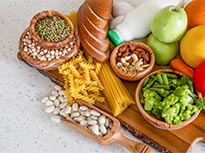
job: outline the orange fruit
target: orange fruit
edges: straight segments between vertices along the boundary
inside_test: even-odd
[[[192,0],[185,8],[186,14],[187,12],[188,22],[188,29],[192,29],[191,28],[196,26],[199,25],[205,25],[205,0]]]
[[[180,53],[183,60],[190,66],[194,68],[196,68],[200,63],[201,62],[205,59],[205,25],[199,25],[201,26],[197,26],[187,31],[183,38],[181,39],[180,46]]]

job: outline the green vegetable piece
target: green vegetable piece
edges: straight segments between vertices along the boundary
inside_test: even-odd
[[[169,83],[168,80],[167,75],[163,73],[162,76],[163,81],[164,85],[168,85],[169,87]]]
[[[167,85],[155,84],[154,83],[153,87],[158,88],[162,88],[168,90],[171,88]]]
[[[197,99],[196,102],[196,107],[199,109],[197,110],[201,110],[205,109],[205,98],[201,98],[203,99]]]
[[[151,89],[147,89],[143,92],[144,100],[144,109],[147,111],[151,111],[154,105],[160,101],[161,99],[161,97],[154,91],[149,90]]]
[[[143,85],[143,87],[145,87],[149,81],[150,79],[150,77],[148,77],[144,80]]]
[[[164,110],[163,109],[162,116],[167,123],[172,124],[175,116],[177,115],[176,112],[176,108],[174,107],[170,107],[168,108]]]
[[[163,80],[160,72],[158,72],[157,75],[157,80],[159,83],[159,84],[163,85]]]
[[[171,79],[177,79],[179,77],[175,74],[171,73],[166,73],[167,77]]]
[[[194,92],[193,81],[192,80],[188,80],[188,82],[187,82],[190,90],[193,94]]]
[[[182,76],[179,81],[179,85],[181,86],[187,84],[189,80],[190,81],[192,79],[188,76]]]
[[[195,96],[190,90],[188,85],[186,84],[182,86],[179,86],[175,89],[174,94],[179,97],[179,101],[183,103],[185,103],[185,105],[189,103],[193,103],[194,102],[194,98],[193,97]]]
[[[154,87],[150,88],[150,90],[155,91],[161,96],[163,97],[167,97],[169,95],[169,91],[166,90],[162,88],[157,88]]]
[[[147,83],[147,85],[142,89],[144,90],[148,89],[155,83],[155,79],[152,79],[152,80]]]

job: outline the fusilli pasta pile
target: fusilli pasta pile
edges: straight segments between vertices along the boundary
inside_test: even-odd
[[[76,99],[81,99],[92,104],[95,102],[103,102],[106,100],[105,99],[101,92],[104,88],[98,76],[99,73],[101,68],[101,63],[95,62],[91,56],[84,57],[82,51],[79,51],[77,57],[73,57],[69,62],[65,63],[61,66],[58,69],[59,73],[63,75],[64,81],[64,83],[65,93],[68,98],[69,103],[73,103],[75,98]]]

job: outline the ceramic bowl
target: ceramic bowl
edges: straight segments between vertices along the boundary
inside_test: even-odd
[[[169,130],[176,130],[182,128],[186,126],[196,119],[200,112],[194,114],[190,119],[183,121],[180,125],[168,124],[167,122],[160,120],[159,120],[153,115],[148,114],[144,109],[142,104],[141,103],[142,98],[143,100],[142,91],[142,87],[144,82],[146,78],[150,76],[159,73],[157,72],[173,73],[178,75],[179,76],[183,76],[183,74],[177,71],[176,71],[169,69],[162,69],[154,71],[142,79],[139,83],[136,89],[135,96],[136,103],[139,111],[146,121],[148,122],[155,127],[160,129]],[[197,93],[199,97],[201,97],[200,93]]]
[[[51,49],[59,49],[64,47],[69,43],[72,38],[74,34],[74,30],[75,30],[73,25],[69,18],[67,17],[63,14],[59,12],[50,10],[48,10],[40,12],[33,17],[30,23],[30,30],[32,37],[38,44],[40,46],[44,48]],[[35,28],[37,21],[44,19],[45,17],[49,17],[50,16],[56,16],[62,18],[70,27],[70,34],[64,40],[57,42],[50,42],[43,39],[36,33]]]
[[[144,43],[139,41],[128,41],[130,42],[125,42],[118,46],[114,48],[114,49],[111,54],[110,61],[111,66],[113,70],[116,74],[117,75],[121,78],[125,80],[132,81],[140,80],[142,78],[146,75],[150,73],[152,70],[155,64],[155,57],[153,52],[151,48]],[[148,64],[149,66],[146,67],[139,71],[134,72],[130,71],[125,71],[121,68],[119,67],[117,63],[120,61],[119,56],[119,55],[121,56],[120,58],[125,56],[125,52],[121,54],[122,53],[120,53],[122,49],[125,45],[131,46],[128,48],[133,48],[131,52],[131,54],[135,54],[133,53],[139,54],[138,58],[140,59],[141,53],[143,51],[149,56],[149,60],[146,65]],[[132,63],[129,64],[132,65]],[[126,67],[125,65],[124,67]]]

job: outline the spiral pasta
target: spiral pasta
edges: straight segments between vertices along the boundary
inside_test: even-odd
[[[91,56],[86,55],[86,57],[84,56],[82,51],[79,51],[77,56],[72,58],[69,62],[65,63],[58,68],[59,73],[63,75],[64,81],[64,83],[65,93],[68,98],[68,102],[72,104],[75,98],[76,99],[81,99],[92,104],[95,102],[104,102],[105,100],[104,96],[100,93],[104,88],[98,76],[99,73],[101,68],[101,63],[96,62]]]

